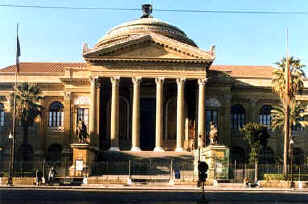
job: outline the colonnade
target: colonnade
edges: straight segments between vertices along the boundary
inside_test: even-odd
[[[110,136],[111,144],[110,151],[119,151],[119,87],[120,77],[111,77],[110,80],[112,85],[111,106],[111,121]],[[140,87],[141,77],[135,77],[131,79],[133,84],[132,119],[132,144],[131,151],[141,151],[140,146]],[[163,112],[164,78],[155,78],[156,88],[156,105],[155,138],[155,146],[154,151],[159,152],[164,151],[163,146]],[[176,78],[177,88],[177,116],[176,147],[175,151],[180,152],[184,151],[183,147],[184,139],[184,129],[185,125],[184,112],[184,96],[185,78]],[[205,95],[205,85],[206,79],[198,79],[199,92],[198,109],[198,136],[205,136],[205,105],[204,101]],[[91,81],[91,100],[90,113],[89,128],[90,136],[95,135],[98,127],[96,124],[94,119],[98,117],[99,112],[97,108],[98,101],[97,97],[98,93],[96,84],[97,78],[93,78]],[[93,136],[91,138],[91,144],[93,139],[97,144]]]

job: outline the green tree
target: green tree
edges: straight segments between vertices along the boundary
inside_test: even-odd
[[[303,69],[306,65],[301,64],[300,60],[293,57],[289,57],[287,62],[286,58],[284,58],[279,62],[275,63],[279,68],[273,71],[272,82],[272,86],[273,92],[277,94],[280,97],[286,119],[289,115],[291,109],[290,104],[294,103],[296,100],[295,96],[302,91],[304,86],[303,79],[305,77]],[[289,132],[290,128],[290,120],[284,120],[285,123],[283,127],[284,131],[284,140],[283,145],[284,143],[283,166],[283,172],[286,178],[288,173],[287,168],[288,147],[290,134]],[[288,73],[287,67],[289,68],[290,72]],[[289,84],[286,82],[289,81]]]
[[[249,156],[249,160],[250,162],[255,164],[255,181],[259,180],[258,179],[258,165],[261,152],[263,150],[267,147],[268,139],[270,136],[268,133],[267,128],[266,126],[258,123],[252,122],[248,122],[243,128],[239,129],[243,136],[245,141],[247,141],[248,144],[250,149]]]
[[[294,102],[290,104],[290,118],[289,116],[290,124],[294,127],[307,127],[308,125],[308,121],[303,120],[304,117],[307,116],[308,113],[306,112],[305,111],[305,107],[299,102]],[[277,106],[273,106],[273,108],[271,111],[272,122],[271,126],[273,130],[277,130],[277,129],[281,130],[284,128],[285,120],[285,110],[283,106],[281,105]],[[289,128],[291,133],[292,128],[291,127],[291,126]]]
[[[16,88],[15,87],[16,99],[16,119],[20,122],[21,126],[23,129],[23,145],[27,145],[28,143],[28,128],[33,125],[35,118],[40,115],[42,110],[42,106],[38,102],[43,98],[40,96],[41,92],[40,88],[35,84],[24,82],[25,83],[18,84]],[[13,101],[14,94],[11,95],[12,101]],[[11,102],[12,106],[11,110],[13,110],[13,102],[12,104]]]

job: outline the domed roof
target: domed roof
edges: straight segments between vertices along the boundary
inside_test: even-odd
[[[184,32],[175,26],[169,24],[156,18],[148,17],[146,18],[142,18],[124,23],[113,28],[102,38],[98,42],[95,46],[97,48],[106,44],[127,38],[132,36],[136,36],[141,35],[152,33],[156,33],[170,38],[192,46],[197,47],[197,45],[190,39],[187,36]]]

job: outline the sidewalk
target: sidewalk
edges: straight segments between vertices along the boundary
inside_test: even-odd
[[[0,189],[18,189],[53,190],[93,190],[110,191],[108,190],[115,191],[191,191],[195,192],[197,191],[201,191],[201,189],[195,186],[191,185],[176,185],[162,184],[158,185],[140,184],[125,185],[115,184],[83,184],[80,186],[49,186],[41,185],[43,186],[27,185],[16,185],[10,186],[4,185],[0,185]],[[250,188],[242,186],[227,187],[219,186],[206,186],[204,191],[211,192],[219,191],[224,192],[303,192],[308,193],[308,189],[306,188],[301,189],[295,188],[290,188],[286,189],[282,188]]]

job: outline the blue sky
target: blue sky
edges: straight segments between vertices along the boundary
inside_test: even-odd
[[[287,27],[289,31],[289,51],[290,55],[298,57],[308,66],[308,15],[292,15],[232,14],[196,13],[167,12],[155,11],[155,9],[227,10],[298,11],[308,11],[308,0],[238,0],[234,1],[228,0],[141,0],[137,1],[127,0],[90,0],[86,1],[78,0],[0,0],[0,5],[7,4],[45,6],[99,7],[128,8],[140,8],[142,3],[153,3],[153,16],[176,26],[183,30],[202,49],[208,50],[211,45],[216,45],[216,59],[215,64],[240,65],[271,65],[285,55],[286,50],[285,39]],[[124,22],[141,17],[141,11],[80,10],[45,9],[0,7],[0,67],[4,67],[15,63],[16,47],[16,23],[20,24],[19,36],[21,45],[21,54],[20,61],[25,62],[76,62],[83,61],[81,54],[82,43],[86,42],[91,47],[111,28]],[[308,68],[304,69],[308,74]]]

